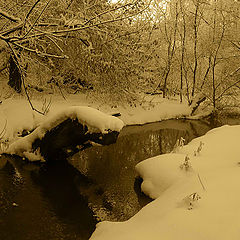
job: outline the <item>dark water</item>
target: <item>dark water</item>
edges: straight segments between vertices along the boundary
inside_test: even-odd
[[[19,159],[4,156],[0,157],[0,239],[11,240],[77,240],[83,240],[88,239],[94,230],[97,222],[105,220],[122,221],[131,217],[150,201],[140,190],[140,183],[136,176],[134,168],[137,163],[147,158],[171,151],[177,140],[182,137],[186,139],[186,143],[194,138],[202,135],[212,128],[218,125],[199,121],[170,120],[158,123],[136,126],[125,127],[120,134],[117,143],[103,147],[95,146],[76,154],[65,162],[57,162],[39,165],[26,163]]]

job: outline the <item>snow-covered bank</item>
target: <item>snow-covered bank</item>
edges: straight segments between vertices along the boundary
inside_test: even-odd
[[[119,110],[121,114],[120,120],[121,119],[122,119],[126,125],[132,125],[143,124],[147,123],[156,122],[169,119],[185,117],[190,115],[191,111],[190,107],[185,103],[180,104],[179,102],[167,100],[165,100],[150,108],[137,107],[133,108],[124,108],[126,109],[120,108]]]
[[[60,111],[63,111],[66,107],[75,106],[87,106],[95,108],[107,114],[118,113],[122,114],[119,118],[123,121],[125,125],[143,124],[153,122],[175,118],[179,118],[187,116],[192,112],[189,106],[185,103],[180,104],[179,102],[172,100],[162,99],[162,97],[156,97],[155,102],[150,99],[146,99],[152,103],[134,107],[126,106],[120,106],[116,108],[112,108],[109,106],[92,102],[83,95],[70,95],[67,100],[57,97],[52,99],[49,96],[40,100],[33,100],[32,102],[35,108],[41,111],[45,111],[49,103],[49,110],[45,116],[42,115],[32,110],[27,100],[22,98],[9,99],[5,100],[0,105],[0,133],[4,130],[4,134],[1,136],[3,140],[7,140],[11,142],[16,140],[23,130],[30,131],[36,128],[46,118],[55,114]],[[5,124],[6,126],[5,131],[4,129]]]
[[[142,190],[147,194],[156,199],[151,203],[146,206],[132,218],[125,222],[118,223],[106,222],[99,223],[90,240],[106,240],[110,239],[119,240],[130,240],[134,239],[147,240],[161,239],[174,240],[178,239],[187,240],[192,240],[213,239],[224,240],[229,239],[234,240],[238,240],[240,235],[240,213],[239,209],[240,195],[239,191],[240,173],[240,150],[239,146],[240,134],[240,126],[224,126],[210,131],[205,135],[194,140],[186,146],[177,148],[174,153],[167,154],[148,159],[140,163],[136,166],[136,170],[143,178]]]

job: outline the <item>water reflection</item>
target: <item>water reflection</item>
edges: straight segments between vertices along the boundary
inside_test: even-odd
[[[92,195],[88,198],[89,202],[89,206],[100,220],[122,221],[128,219],[139,211],[143,205],[151,201],[147,197],[141,194],[138,181],[135,180],[136,174],[134,169],[136,164],[144,159],[168,152],[172,151],[173,147],[178,139],[182,137],[188,142],[194,138],[202,135],[212,128],[207,124],[196,121],[172,120],[141,126],[132,126],[124,128],[120,134],[117,142],[113,145],[100,147],[96,146],[85,150],[74,155],[69,161],[74,166],[83,174],[98,184],[104,191],[101,199],[97,198]]]
[[[78,171],[68,163],[63,161],[45,165],[37,166],[34,164],[27,164],[18,159],[8,158],[6,163],[0,171],[0,233],[1,239],[16,239],[20,240],[31,239],[61,239],[68,240],[83,239],[88,239],[95,228],[97,221],[88,205],[87,199],[80,195],[75,181],[86,181]],[[16,174],[20,177],[21,181],[16,181]]]

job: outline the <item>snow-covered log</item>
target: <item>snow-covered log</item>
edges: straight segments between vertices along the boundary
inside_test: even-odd
[[[104,145],[110,144],[115,142],[121,129],[123,128],[124,124],[121,120],[113,116],[108,115],[93,108],[84,106],[72,106],[74,107],[69,107],[54,115],[46,119],[30,134],[19,139],[10,145],[6,152],[8,154],[13,154],[18,155],[31,161],[42,160],[66,157],[69,150],[75,150],[78,145],[85,146],[83,145],[90,141]]]

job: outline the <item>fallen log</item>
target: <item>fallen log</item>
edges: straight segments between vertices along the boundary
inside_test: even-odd
[[[55,115],[48,118],[30,134],[19,139],[10,145],[6,152],[8,154],[14,154],[26,158],[31,161],[39,161],[52,160],[66,158],[69,154],[87,146],[92,142],[103,145],[107,145],[116,142],[119,133],[124,125],[122,121],[114,116],[108,115],[93,108],[82,106],[76,106],[72,107],[68,107]]]

